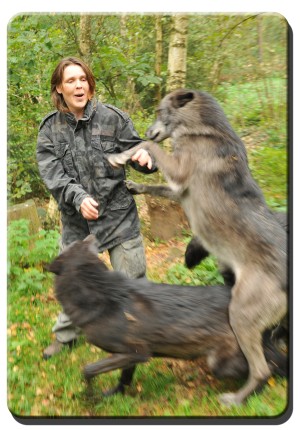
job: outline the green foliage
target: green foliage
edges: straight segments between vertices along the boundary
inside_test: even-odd
[[[171,284],[203,285],[224,284],[223,278],[219,272],[217,266],[215,258],[210,256],[203,260],[201,264],[190,270],[184,265],[180,263],[173,264],[167,271],[165,281]]]
[[[213,15],[191,14],[189,19],[186,86],[212,92],[222,102],[232,124],[240,132],[246,133],[257,127],[267,129],[268,133],[276,135],[279,142],[285,139],[284,131],[286,127],[287,25],[280,15],[229,15]],[[49,195],[39,176],[35,155],[35,148],[39,124],[44,116],[53,109],[50,100],[50,78],[55,66],[61,58],[71,55],[82,57],[80,42],[80,14],[54,14],[24,14],[15,16],[8,25],[8,105],[9,109],[8,128],[8,196],[12,204],[33,197],[45,198]],[[137,130],[144,136],[145,126],[150,124],[157,105],[156,90],[159,85],[164,95],[167,74],[170,15],[161,15],[163,31],[161,76],[156,76],[155,69],[155,15],[145,14],[106,15],[94,14],[91,18],[91,54],[87,60],[95,74],[98,94],[103,101],[112,103],[131,114],[135,118],[146,118],[142,121],[137,121]]]
[[[278,15],[256,14],[232,14],[198,15],[190,15],[188,57],[188,68],[187,75],[188,85],[214,92],[217,87],[223,83],[235,84],[255,81],[264,77],[285,77],[287,70],[287,24],[284,18]]]
[[[59,233],[56,231],[49,231],[41,230],[37,235],[31,235],[29,231],[29,220],[22,219],[11,222],[8,229],[8,274],[9,288],[13,289],[20,292],[25,291],[33,292],[42,290],[44,281],[48,277],[48,273],[44,272],[43,265],[50,262],[58,253],[58,245]]]
[[[287,188],[288,168],[286,147],[284,145],[276,146],[272,146],[267,143],[252,151],[252,152],[249,158],[249,163],[254,177],[263,191],[267,202],[270,207],[276,210],[286,211],[288,203],[287,198],[288,191]]]
[[[8,197],[13,202],[20,201],[35,195],[43,196],[48,195],[40,179],[36,163],[35,152],[36,141],[39,124],[45,113],[52,109],[49,100],[49,82],[56,55],[52,51],[60,42],[60,29],[52,27],[51,18],[41,15],[35,15],[29,16],[21,15],[15,17],[8,27],[8,81],[9,85],[8,94],[9,116],[8,145]]]
[[[220,101],[229,120],[238,133],[244,134],[259,127],[266,130],[270,130],[277,135],[277,139],[285,141],[286,137],[286,122],[285,120],[287,112],[287,84],[286,79],[274,78],[262,78],[257,81],[234,84],[223,83],[217,89],[215,94],[216,98]]]

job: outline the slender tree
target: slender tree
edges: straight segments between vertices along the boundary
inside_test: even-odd
[[[171,17],[171,27],[168,57],[168,73],[166,90],[169,92],[178,88],[185,87],[186,75],[187,42],[188,20],[188,15],[176,14]],[[147,196],[146,200],[148,207],[148,211],[150,215],[151,229],[153,235],[166,239],[173,237],[182,229],[183,225],[187,225],[186,217],[180,205],[174,202],[161,198],[155,198]],[[159,23],[157,19],[156,24],[156,54],[158,54],[162,38],[160,32]],[[169,138],[162,143],[167,152],[171,150]],[[167,230],[161,220],[165,219],[165,213],[168,213],[168,217],[169,221]]]
[[[156,41],[156,46],[155,67],[155,73],[158,78],[162,77],[161,76],[162,63],[163,47],[163,43],[162,45],[163,39],[162,17],[161,15],[157,15],[155,18]],[[161,85],[160,83],[156,85],[156,94],[155,96],[157,104],[160,102],[161,98]]]
[[[262,64],[263,62],[263,30],[262,21],[262,17],[263,16],[259,15],[257,17],[257,33],[258,51],[258,58],[259,64]]]
[[[167,93],[177,88],[184,87],[186,79],[186,70],[187,48],[188,24],[188,15],[182,14],[175,14],[172,16],[171,27],[170,40],[169,45],[168,66]]]
[[[91,15],[81,14],[80,19],[80,37],[79,46],[80,52],[83,58],[87,61],[91,60],[90,59],[92,49],[91,48],[92,43],[91,32]]]

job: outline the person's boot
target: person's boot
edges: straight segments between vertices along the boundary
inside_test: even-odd
[[[53,343],[48,346],[43,352],[43,359],[47,360],[53,356],[59,353],[64,347],[68,346],[71,348],[75,345],[76,341],[76,339],[69,342],[64,343],[60,342],[56,339]]]

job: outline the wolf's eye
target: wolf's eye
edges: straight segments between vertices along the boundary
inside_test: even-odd
[[[169,125],[170,121],[170,119],[169,121],[170,115],[169,117],[170,113],[165,111],[164,110],[163,114],[160,115],[160,119],[162,123],[166,126]]]

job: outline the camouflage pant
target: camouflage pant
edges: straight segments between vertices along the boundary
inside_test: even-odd
[[[137,237],[127,241],[109,250],[110,259],[113,269],[124,273],[131,278],[139,278],[145,276],[146,270],[146,262],[142,236]],[[64,343],[74,340],[80,332],[78,328],[73,326],[71,321],[67,315],[63,312],[58,315],[58,318],[52,330],[56,335],[57,341]]]

